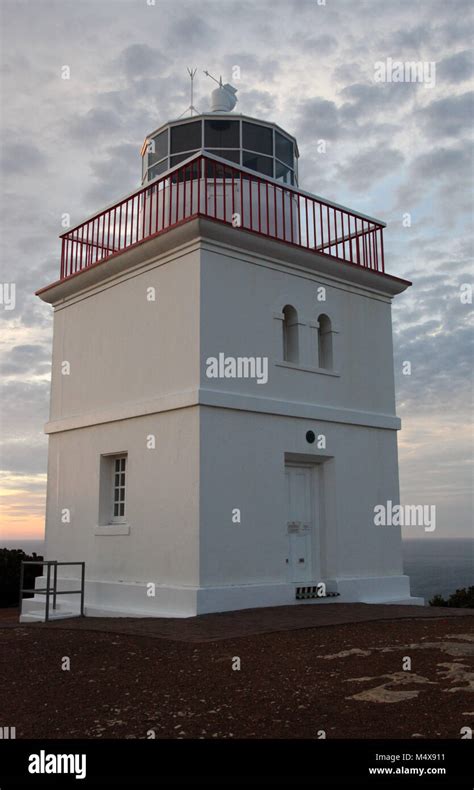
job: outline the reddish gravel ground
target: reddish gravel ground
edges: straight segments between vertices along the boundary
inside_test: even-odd
[[[1,725],[16,726],[17,738],[147,738],[151,729],[158,738],[316,738],[322,729],[331,738],[460,738],[461,728],[474,725],[474,614],[460,617],[421,618],[328,625],[202,641],[188,641],[122,632],[87,630],[87,619],[47,625],[17,625],[7,618],[0,629]],[[62,670],[63,657],[70,658],[70,671]],[[403,659],[411,658],[411,671],[404,671]],[[240,670],[232,668],[236,657],[240,658]]]

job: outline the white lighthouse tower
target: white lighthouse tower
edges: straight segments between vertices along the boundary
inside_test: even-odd
[[[398,500],[399,493],[391,315],[391,300],[410,284],[384,271],[383,222],[298,189],[298,142],[277,124],[235,113],[235,89],[222,84],[213,92],[212,111],[166,123],[148,135],[142,150],[142,187],[63,234],[60,278],[37,293],[54,308],[54,328],[46,522],[46,559],[85,563],[85,614],[120,616],[192,616],[200,613],[306,602],[311,605],[342,601],[420,603],[410,596],[408,576],[403,575],[400,527],[374,524],[374,507]],[[58,591],[71,589],[75,566],[65,566],[58,571]],[[56,613],[73,611],[77,600],[67,595],[58,597]],[[24,602],[23,619],[34,617],[43,598]]]

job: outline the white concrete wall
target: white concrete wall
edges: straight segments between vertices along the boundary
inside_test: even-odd
[[[335,282],[310,272],[286,270],[280,264],[250,259],[247,255],[204,250],[202,257],[201,296],[201,386],[223,391],[232,391],[285,400],[314,403],[393,415],[395,410],[391,310],[390,299],[342,282]],[[206,379],[206,361],[208,357],[218,357],[219,351],[234,356],[268,356],[270,361],[269,384],[258,384],[251,380]],[[273,316],[287,304],[294,306],[298,312],[300,345],[300,362],[298,370],[275,366],[274,362],[282,362],[281,322]],[[310,325],[322,313],[327,313],[338,332],[334,337],[334,372],[337,376],[318,374],[302,368],[314,367],[316,363],[317,333]],[[317,302],[317,288],[323,284],[326,288],[326,302]],[[339,267],[343,277],[345,265],[341,263]]]
[[[55,309],[52,377],[51,420],[108,409],[117,404],[134,403],[197,387],[199,380],[199,257],[197,252],[189,252],[169,261],[152,264],[138,273],[126,274],[112,284],[101,285],[77,296]],[[61,366],[65,360],[70,363],[70,375],[62,375]],[[148,301],[148,288],[156,288],[156,302]]]
[[[284,475],[285,453],[294,460],[323,455],[324,513],[320,533],[321,579],[347,580],[348,595],[358,587],[353,580],[366,580],[363,595],[377,596],[384,584],[374,580],[388,575],[393,581],[393,597],[403,590],[400,529],[373,526],[373,507],[388,500],[398,502],[398,490],[390,300],[381,293],[256,256],[205,242],[201,252],[189,238],[183,248],[116,275],[105,263],[89,290],[80,292],[81,275],[77,278],[77,292],[57,304],[55,313],[47,509],[46,555],[49,559],[86,561],[90,614],[115,609],[118,613],[184,614],[244,606],[294,602],[294,586],[286,584],[287,541]],[[99,468],[101,455],[128,452],[127,503],[128,534],[99,534]],[[233,356],[263,356],[269,359],[269,381],[264,386],[247,379],[207,379],[206,359],[221,352]],[[297,366],[282,366],[280,310],[289,303],[299,311],[301,360]],[[335,327],[333,376],[317,369],[315,321],[320,313],[328,313]],[[308,429],[326,436],[326,449],[318,452],[304,437]],[[160,600],[145,600],[142,586],[149,581],[161,586]],[[317,302],[317,287],[326,285],[327,302]],[[242,524],[232,524],[232,508],[241,508]],[[156,302],[146,301],[147,288],[156,288]],[[63,509],[71,510],[71,524],[61,523]],[[148,435],[156,435],[156,450],[147,449]],[[60,373],[63,361],[71,363],[70,376]]]
[[[93,580],[134,582],[153,582],[159,585],[196,585],[199,581],[199,551],[198,546],[199,524],[199,432],[198,409],[195,407],[53,434],[50,438],[49,457],[46,545],[46,558],[62,561],[85,561],[87,578]],[[99,467],[101,454],[117,453],[128,452],[126,520],[131,534],[116,534],[114,525],[102,529],[106,534],[96,534],[99,523]],[[71,513],[71,524],[61,522],[62,511],[67,508]],[[156,435],[156,449],[147,449],[147,436]],[[78,572],[64,569],[60,572],[61,577],[76,576]]]
[[[392,431],[247,412],[228,409],[203,408],[201,412],[201,498],[200,579],[203,586],[286,582],[285,559],[288,555],[286,490],[285,485],[285,454],[293,461],[322,461],[322,510],[318,534],[313,541],[313,547],[321,558],[321,579],[398,575],[402,573],[401,537],[400,528],[374,526],[373,507],[389,498],[398,502],[398,483],[396,433]],[[326,450],[317,450],[305,440],[309,429],[326,436]],[[232,511],[235,507],[241,510],[242,524],[232,524]]]

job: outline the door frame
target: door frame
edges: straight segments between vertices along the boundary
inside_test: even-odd
[[[310,470],[310,509],[311,521],[310,544],[311,577],[310,581],[321,581],[321,537],[322,533],[321,524],[322,513],[324,512],[322,500],[323,488],[322,459],[314,462],[291,460],[284,460],[284,470],[286,474],[286,468],[304,468]],[[290,584],[298,584],[298,582],[293,581],[289,581]],[[289,544],[288,535],[287,535],[287,552]],[[288,495],[285,485],[285,491],[287,497]]]

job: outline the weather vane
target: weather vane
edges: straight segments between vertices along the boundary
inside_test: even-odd
[[[229,112],[233,110],[237,102],[237,96],[236,98],[237,89],[230,84],[229,83],[223,84],[222,77],[221,75],[218,80],[206,70],[204,70],[204,74],[216,82],[219,87],[212,92],[211,103],[211,110],[214,112]]]

